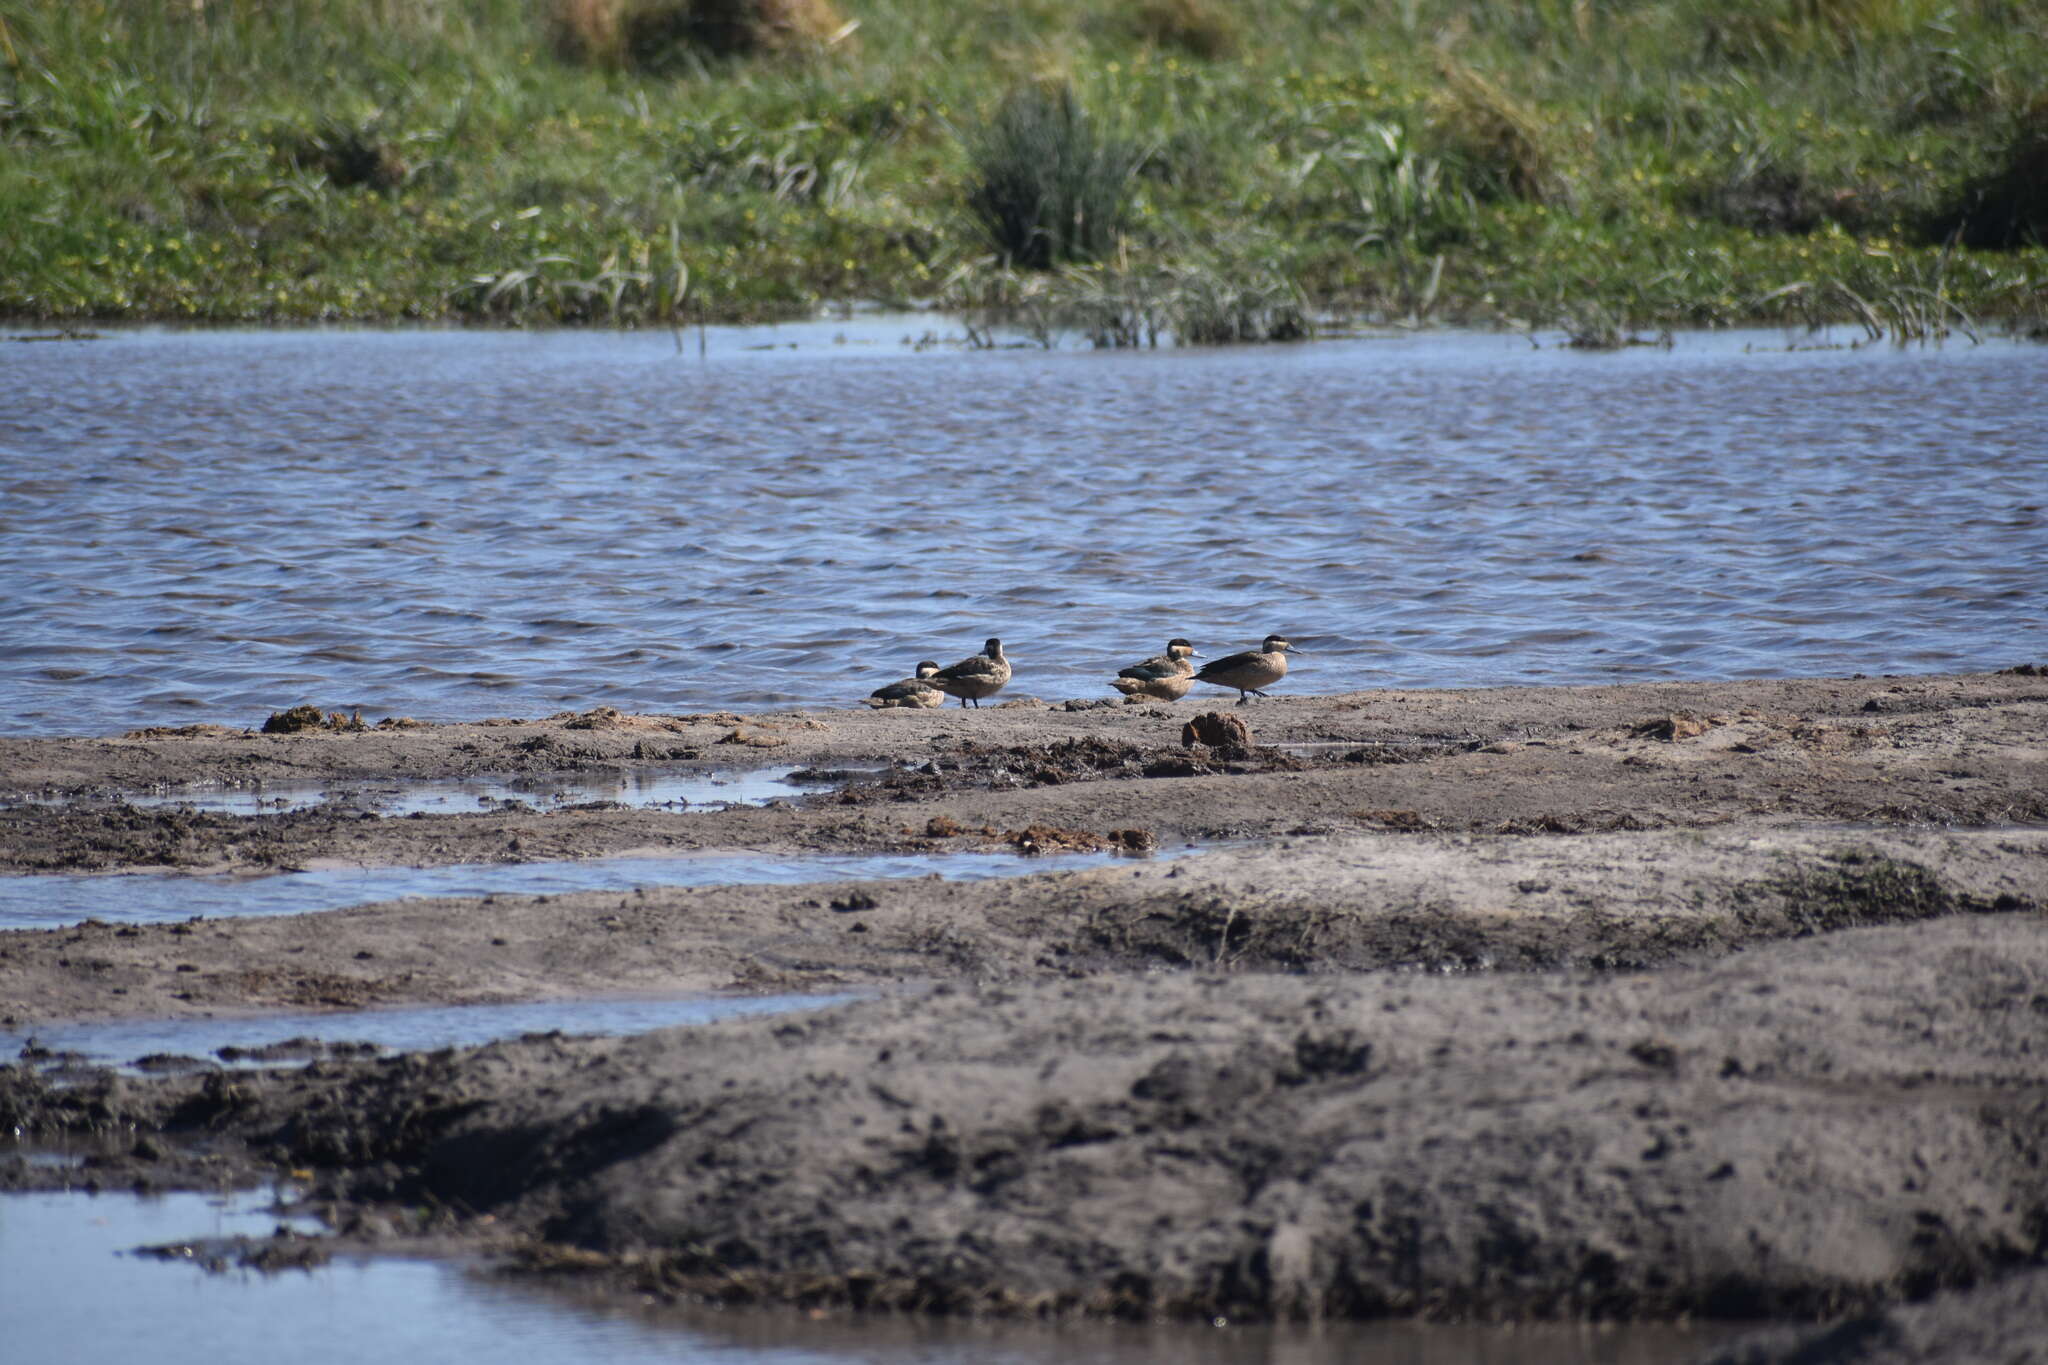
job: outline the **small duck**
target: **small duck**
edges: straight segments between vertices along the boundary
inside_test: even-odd
[[[1110,680],[1108,684],[1128,698],[1143,696],[1176,702],[1187,693],[1193,680],[1194,667],[1190,660],[1198,656],[1188,639],[1176,637],[1168,642],[1165,654],[1152,657],[1120,670],[1117,677]]]
[[[1282,679],[1288,671],[1287,653],[1306,653],[1295,648],[1281,635],[1268,635],[1258,650],[1241,652],[1212,661],[1195,673],[1193,681],[1240,690],[1239,706],[1245,704],[1251,695],[1265,696],[1262,689]]]
[[[960,698],[963,708],[971,701],[978,710],[981,699],[993,695],[1008,683],[1012,675],[1012,665],[1004,655],[1000,638],[989,638],[985,644],[984,651],[934,673],[928,680],[931,685],[952,696]]]
[[[936,708],[943,704],[946,695],[928,680],[940,671],[936,661],[919,661],[915,667],[914,676],[876,689],[866,700],[866,704],[877,709],[900,708]]]

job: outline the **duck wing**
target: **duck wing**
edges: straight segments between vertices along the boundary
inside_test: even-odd
[[[1246,651],[1227,656],[1208,662],[1194,675],[1199,680],[1206,680],[1256,665],[1263,657],[1258,651]]]

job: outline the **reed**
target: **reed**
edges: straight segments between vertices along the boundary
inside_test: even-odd
[[[964,267],[949,284],[946,301],[971,319],[973,343],[990,346],[1004,329],[1047,348],[1075,338],[1097,349],[1153,348],[1161,344],[1214,345],[1296,341],[1316,333],[1311,307],[1299,285],[1268,268],[1241,260],[1214,258],[1168,268],[1114,266],[1070,267],[1053,272],[1020,270],[991,257]]]

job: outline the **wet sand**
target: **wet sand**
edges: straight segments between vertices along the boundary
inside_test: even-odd
[[[924,1309],[1248,1316],[1823,1317],[1997,1280],[2048,1246],[2048,678],[2024,673],[1274,697],[1265,702],[666,717],[598,712],[536,720],[277,736],[208,728],[99,740],[0,740],[0,793],[71,801],[0,809],[0,867],[12,873],[467,863],[703,850],[886,852],[1217,846],[1208,853],[972,884],[924,880],[443,899],[294,916],[0,933],[0,1011],[14,1028],[44,1020],[724,989],[783,992],[885,986],[880,998],[819,1013],[614,1041],[527,1040],[392,1062],[323,1061],[292,1076],[50,1079],[17,1065],[0,1082],[0,1117],[34,1135],[123,1133],[92,1178],[167,1184],[306,1168],[343,1226],[377,1238],[421,1232],[392,1208],[436,1208],[435,1234],[521,1247],[528,1267],[682,1297]],[[341,809],[236,818],[111,803],[121,788],[496,775],[732,769],[772,763],[840,775],[841,787],[766,808],[681,813],[605,807],[370,818]],[[1182,724],[1212,709],[1247,721],[1250,745],[1184,747]],[[0,1184],[78,1179],[14,1162]]]

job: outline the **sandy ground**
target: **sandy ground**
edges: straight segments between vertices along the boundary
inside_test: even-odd
[[[1902,1300],[1989,1284],[1982,1323],[2039,1321],[2041,1299],[2000,1279],[2048,1251],[2048,680],[2033,670],[1991,675],[1276,697],[1244,708],[1165,704],[701,717],[588,716],[279,736],[204,727],[102,740],[0,740],[0,794],[61,801],[0,809],[0,869],[21,874],[520,861],[660,850],[875,851],[1220,847],[994,882],[901,881],[404,902],[306,916],[0,933],[0,1015],[13,1028],[58,1019],[633,992],[890,988],[853,1007],[616,1042],[541,1040],[278,1076],[62,1077],[23,1063],[0,1078],[0,1117],[32,1135],[142,1134],[100,1154],[91,1179],[166,1184],[308,1169],[342,1225],[381,1236],[423,1233],[391,1209],[434,1207],[434,1235],[515,1244],[546,1274],[597,1273],[654,1294],[926,1309],[1310,1316],[1397,1313],[1487,1317],[1858,1314],[1916,1351]],[[837,776],[838,787],[768,808],[684,813],[603,807],[378,818],[340,809],[236,818],[122,805],[122,790],[501,774],[708,771],[773,764]],[[1213,709],[1248,723],[1248,743],[1184,746],[1182,724]],[[0,1185],[79,1177],[0,1162]]]

